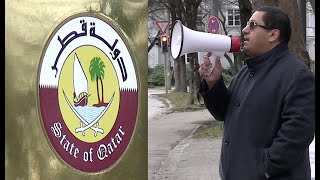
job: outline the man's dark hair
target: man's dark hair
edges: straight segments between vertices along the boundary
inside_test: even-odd
[[[264,12],[266,13],[262,17],[265,24],[265,26],[280,30],[280,41],[283,42],[281,41],[289,42],[291,35],[291,29],[290,20],[286,12],[285,12],[279,8],[271,6],[264,6],[259,8],[255,11],[259,11]]]

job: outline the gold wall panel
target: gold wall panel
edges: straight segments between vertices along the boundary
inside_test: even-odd
[[[147,179],[147,83],[147,10],[148,6],[146,0],[119,0],[107,1],[85,0],[5,0],[5,7],[5,127],[5,179],[12,180],[30,179],[34,180],[47,179],[122,179],[136,179],[140,180]],[[126,40],[131,50],[139,83],[139,103],[136,124],[130,143],[118,162],[108,170],[97,173],[85,173],[74,169],[59,158],[52,147],[42,127],[38,103],[38,75],[41,56],[49,37],[56,27],[67,17],[78,12],[100,13],[113,20],[120,29]]]

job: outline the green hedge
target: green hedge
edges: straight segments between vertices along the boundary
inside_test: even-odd
[[[149,69],[149,72],[147,73],[150,73],[148,77],[148,81],[151,85],[158,86],[164,86],[165,84],[164,70],[164,66],[162,65],[156,65],[153,69]]]

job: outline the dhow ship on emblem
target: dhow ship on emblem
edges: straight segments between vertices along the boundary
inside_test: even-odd
[[[74,86],[73,101],[73,105],[70,101],[64,91],[63,92],[64,97],[67,103],[76,116],[80,119],[80,127],[76,128],[75,133],[82,132],[83,137],[85,135],[85,131],[91,128],[94,132],[94,136],[97,136],[97,132],[103,134],[104,130],[101,128],[99,128],[99,121],[108,109],[112,103],[114,96],[114,92],[113,94],[109,102],[109,103],[100,102],[92,106],[88,106],[87,104],[90,94],[88,94],[88,81],[80,62],[76,53],[74,57],[73,82]],[[94,63],[95,59],[93,59],[90,67],[91,71],[93,69],[103,72],[104,65],[99,67],[100,66],[94,66],[98,63]],[[94,72],[92,75],[96,75]]]

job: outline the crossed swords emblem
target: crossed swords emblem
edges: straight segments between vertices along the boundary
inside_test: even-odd
[[[108,109],[113,101],[115,92],[113,94],[109,102],[109,103],[101,113],[90,123],[83,118],[76,110],[72,104],[71,104],[64,91],[63,90],[64,99],[65,97],[66,101],[71,109],[80,120],[80,127],[76,128],[75,131],[76,133],[81,132],[82,132],[83,137],[85,135],[85,131],[90,128],[91,129],[94,131],[94,135],[96,138],[97,134],[98,133],[104,134],[104,130],[103,129],[98,127],[99,123],[100,122],[98,122]]]

